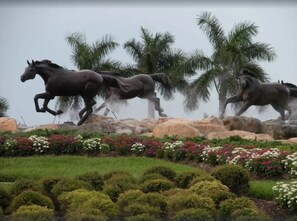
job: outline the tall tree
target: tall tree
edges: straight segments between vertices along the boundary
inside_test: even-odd
[[[254,74],[255,77],[262,81],[267,81],[268,77],[258,62],[263,61],[271,62],[276,56],[272,47],[268,44],[253,41],[253,39],[258,33],[258,28],[254,23],[248,22],[243,22],[236,24],[228,34],[225,34],[222,26],[217,18],[208,12],[203,12],[197,19],[197,23],[201,30],[205,33],[209,40],[213,49],[211,56],[206,56],[201,51],[194,53],[189,61],[193,68],[197,68],[202,73],[198,75],[192,75],[194,79],[187,91],[185,101],[184,101],[186,109],[192,111],[198,108],[201,100],[205,102],[209,101],[210,95],[210,91],[213,86],[218,94],[219,102],[219,109],[221,110],[223,104],[227,97],[236,92],[237,86],[236,81],[238,74],[242,73],[244,69]]]
[[[171,90],[167,90],[159,84],[157,88],[165,99],[169,99],[173,98],[173,93],[175,89],[182,91],[187,83],[183,75],[184,70],[181,64],[185,62],[186,58],[185,54],[180,50],[176,49],[172,49],[172,45],[173,45],[175,41],[173,36],[169,32],[152,34],[148,29],[141,27],[141,41],[138,41],[134,38],[128,41],[124,45],[124,47],[134,60],[136,64],[135,65],[135,69],[140,73],[150,74],[155,73],[165,73],[171,80],[173,86]],[[154,117],[154,103],[149,102],[148,111],[149,109],[148,117]]]
[[[67,36],[66,39],[67,43],[71,46],[72,50],[71,58],[75,65],[79,70],[86,69],[93,70],[97,72],[102,71],[117,70],[120,66],[120,62],[108,58],[108,55],[120,45],[107,35],[102,37],[102,39],[98,40],[91,44],[86,43],[86,37],[84,34],[76,32]],[[76,110],[80,108],[80,104],[82,101],[79,96],[74,96],[72,97],[60,97],[57,104],[61,110],[66,111],[72,109]],[[99,96],[103,96],[103,92],[99,92]]]
[[[6,112],[9,108],[9,104],[7,100],[5,98],[1,97],[0,98],[0,117],[4,117],[6,116]]]

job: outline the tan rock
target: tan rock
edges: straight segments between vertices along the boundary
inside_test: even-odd
[[[223,121],[218,118],[214,116],[213,116],[199,120],[195,121],[195,123],[202,124],[211,124],[220,126],[224,126],[224,125]]]
[[[201,133],[195,128],[188,123],[177,120],[169,120],[169,121],[162,123],[158,125],[153,128],[153,136],[158,137],[163,137],[167,135],[170,136],[175,136],[178,138],[183,138],[192,137],[201,136]]]
[[[297,143],[297,137],[294,137],[287,140],[291,143]]]
[[[233,131],[213,132],[212,132],[207,135],[207,139],[211,140],[214,139],[224,139],[233,136],[239,136],[244,139],[255,140],[256,138],[256,134],[251,132],[237,130],[233,130]]]
[[[60,124],[48,124],[46,125],[42,125],[31,127],[27,129],[24,130],[24,132],[28,132],[39,129],[46,130],[57,130],[62,128],[58,125]]]
[[[263,133],[263,130],[264,126],[262,122],[259,119],[242,116],[228,116],[230,117],[225,117],[223,120],[223,122],[225,126],[228,130],[238,130],[251,132],[256,133]]]
[[[220,132],[227,131],[225,127],[220,125],[212,124],[197,124],[197,121],[196,123],[195,121],[194,126],[203,136],[207,136],[209,133],[214,132]]]
[[[259,141],[274,141],[273,137],[267,134],[255,134],[256,136],[256,140]]]
[[[17,123],[15,119],[7,117],[1,117],[0,120],[0,131],[7,131],[16,132],[17,130]]]

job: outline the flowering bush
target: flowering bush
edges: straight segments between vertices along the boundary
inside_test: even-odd
[[[101,151],[105,153],[109,151],[110,150],[109,146],[101,141],[101,138],[96,138],[82,139],[84,138],[80,135],[78,135],[77,138],[78,142],[82,144],[82,149],[88,153],[95,153]]]
[[[78,150],[80,146],[78,140],[74,136],[58,135],[51,135],[48,139],[50,148],[50,152],[55,154],[70,153],[74,153]]]
[[[33,135],[28,138],[28,139],[32,141],[33,143],[33,149],[35,152],[40,154],[43,153],[47,152],[47,151],[49,148],[49,143],[47,138],[43,136],[41,136]]]
[[[137,155],[141,155],[144,151],[145,150],[145,146],[141,143],[137,142],[138,143],[133,144],[131,148],[131,152]]]
[[[293,180],[291,181],[286,183],[282,182],[279,182],[272,188],[273,190],[276,194],[276,199],[281,206],[286,206],[291,209],[295,211],[297,211],[297,180]]]
[[[287,170],[291,176],[296,177],[297,177],[297,152],[291,154],[286,156],[286,157],[282,162]]]
[[[177,148],[181,147],[183,144],[183,142],[181,141],[176,141],[174,142],[165,142],[164,145],[164,153],[165,157],[169,159],[173,159],[173,154]]]
[[[13,138],[8,138],[10,139],[6,139],[4,142],[3,147],[5,154],[13,156],[15,155],[15,150],[17,143],[17,141]]]

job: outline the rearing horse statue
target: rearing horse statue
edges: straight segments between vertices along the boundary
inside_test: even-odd
[[[119,80],[110,76],[103,76],[91,70],[71,71],[66,70],[57,64],[53,63],[49,60],[35,61],[32,60],[32,62],[27,61],[28,67],[26,67],[25,71],[21,77],[21,81],[24,82],[30,79],[34,79],[37,73],[44,80],[45,86],[45,92],[35,95],[34,99],[35,107],[37,112],[48,112],[55,116],[60,114],[63,112],[60,110],[55,111],[48,108],[48,102],[56,97],[54,96],[73,96],[80,95],[83,99],[85,106],[79,113],[80,121],[76,124],[80,125],[84,122],[93,111],[92,107],[97,103],[94,99],[102,85],[120,88],[125,87]],[[38,100],[43,98],[44,102],[42,108],[39,107]]]
[[[222,109],[220,115],[221,120],[224,116],[224,115],[227,104],[232,103],[237,103],[243,101],[244,103],[243,107],[235,115],[239,116],[246,111],[249,107],[253,105],[257,105],[262,106],[270,104],[276,111],[280,113],[282,120],[285,121],[285,110],[289,111],[289,115],[291,112],[290,108],[288,104],[290,100],[291,96],[297,96],[297,90],[286,86],[279,83],[262,83],[255,78],[247,74],[239,75],[239,86],[240,88],[236,95],[229,98],[225,101]]]

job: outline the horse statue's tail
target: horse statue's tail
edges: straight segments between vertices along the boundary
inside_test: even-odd
[[[107,75],[101,75],[103,78],[103,83],[108,86],[111,87],[118,88],[124,90],[126,89],[126,85],[119,79],[115,77]]]
[[[171,82],[168,76],[164,73],[152,73],[154,74],[149,74],[149,75],[153,80],[158,82],[161,83],[162,87],[160,88],[163,92],[166,95],[164,96],[170,97],[172,94],[173,86],[172,88]]]

